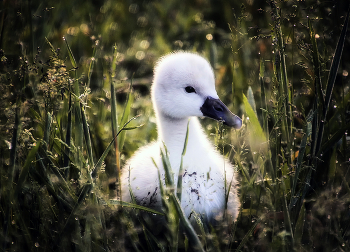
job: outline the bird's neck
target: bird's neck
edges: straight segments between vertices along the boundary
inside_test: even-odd
[[[190,157],[190,159],[197,157],[204,157],[206,151],[202,150],[209,147],[210,143],[205,135],[197,117],[193,117],[181,119],[172,119],[165,116],[157,115],[158,135],[158,141],[164,152],[164,144],[166,147],[168,152],[171,169],[174,174],[174,185],[177,185],[178,175],[180,170],[181,158],[184,148],[185,138],[186,140],[187,124],[188,126],[188,137],[185,157],[183,158]],[[183,168],[186,169],[186,166]]]
[[[182,153],[186,136],[187,128],[187,124],[189,127],[189,133],[188,142],[196,141],[194,140],[199,137],[199,134],[203,134],[199,121],[196,117],[184,118],[180,118],[182,119],[167,117],[166,115],[158,114],[157,118],[158,122],[158,140],[160,143],[164,143],[166,147],[170,150],[171,149],[173,153],[169,154],[176,155]]]

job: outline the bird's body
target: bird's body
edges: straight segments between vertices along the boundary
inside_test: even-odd
[[[174,184],[176,189],[182,154],[188,125],[188,139],[186,153],[183,159],[182,188],[181,206],[187,217],[193,220],[192,213],[200,214],[202,218],[210,220],[222,216],[226,206],[226,197],[228,193],[227,213],[235,219],[237,215],[239,204],[236,188],[236,179],[233,167],[225,158],[216,151],[206,136],[196,116],[207,116],[219,120],[223,120],[224,123],[237,128],[241,127],[241,120],[230,112],[224,104],[219,100],[215,90],[214,74],[208,62],[203,58],[195,54],[182,52],[165,56],[158,64],[156,68],[152,88],[152,98],[157,120],[158,140],[138,150],[124,166],[121,177],[123,201],[131,201],[129,187],[138,204],[159,210],[161,210],[161,195],[158,177],[158,168],[163,185],[165,185],[165,175],[160,152],[165,146],[169,154],[170,165],[174,176]]]

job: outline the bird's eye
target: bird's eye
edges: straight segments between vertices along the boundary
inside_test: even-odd
[[[185,86],[185,91],[188,93],[196,93],[195,89],[191,86],[187,86],[186,88]]]

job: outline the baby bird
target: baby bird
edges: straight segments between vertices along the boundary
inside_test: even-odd
[[[237,184],[235,172],[232,166],[213,146],[207,138],[197,118],[204,116],[222,121],[225,125],[239,129],[242,125],[241,119],[230,111],[219,98],[215,89],[215,80],[213,71],[207,60],[197,54],[186,52],[177,52],[162,57],[156,64],[151,92],[152,100],[157,121],[158,140],[139,149],[126,163],[121,173],[122,193],[122,200],[131,202],[130,188],[137,204],[158,210],[161,210],[162,205],[160,188],[158,176],[158,168],[161,175],[161,182],[165,185],[165,174],[161,158],[160,150],[166,146],[169,156],[170,163],[174,177],[175,191],[177,183],[183,149],[188,125],[188,140],[186,153],[183,159],[181,207],[190,221],[194,221],[193,212],[200,215],[202,219],[209,221],[222,218],[226,205],[228,214],[234,221],[238,215],[239,202],[236,188]],[[227,206],[225,198],[228,194]],[[152,157],[157,166],[153,162]]]

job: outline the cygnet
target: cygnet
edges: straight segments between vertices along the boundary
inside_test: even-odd
[[[195,213],[204,220],[210,221],[220,219],[226,210],[231,220],[236,220],[240,204],[238,199],[236,175],[233,167],[226,158],[219,153],[209,141],[199,122],[197,117],[207,117],[222,121],[226,125],[238,129],[243,125],[240,118],[232,113],[218,97],[215,87],[215,80],[213,70],[207,60],[195,53],[183,52],[176,52],[162,57],[156,64],[151,92],[152,100],[157,121],[158,139],[151,143],[139,149],[126,163],[122,170],[121,178],[122,200],[131,202],[131,190],[137,204],[158,210],[162,209],[162,204],[158,172],[161,176],[161,183],[165,184],[165,173],[162,162],[160,149],[165,150],[164,145],[168,152],[174,183],[176,189],[182,154],[188,125],[188,140],[186,152],[183,158],[182,189],[181,206],[186,216],[193,222]]]

